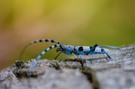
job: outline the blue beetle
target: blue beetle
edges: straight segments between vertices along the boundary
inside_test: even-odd
[[[98,54],[106,54],[109,59],[111,59],[111,57],[109,55],[110,50],[106,48],[102,48],[104,47],[98,45],[98,44],[93,45],[95,46],[76,46],[64,44],[62,44],[59,42],[55,40],[46,39],[43,39],[39,40],[35,40],[30,43],[22,50],[21,55],[22,55],[25,49],[31,45],[36,43],[47,42],[55,43],[55,44],[47,48],[40,53],[36,58],[37,59],[33,61],[30,67],[30,70],[31,72],[36,65],[37,64],[37,60],[41,59],[41,58],[45,53],[54,48],[58,47],[56,51],[59,52],[61,52],[54,58],[56,59],[60,54],[61,53],[67,54],[69,55],[73,54],[77,55],[81,56],[79,55],[83,55]],[[81,64],[83,68],[83,64],[81,60]]]

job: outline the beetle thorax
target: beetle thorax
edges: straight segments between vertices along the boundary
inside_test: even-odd
[[[73,52],[74,46],[70,45],[66,45],[68,44],[64,45],[60,45],[60,48],[57,49],[57,51],[60,51],[67,54],[71,54]]]

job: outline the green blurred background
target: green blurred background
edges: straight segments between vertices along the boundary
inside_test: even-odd
[[[133,44],[135,41],[135,0],[0,0],[0,69],[1,69],[12,64],[16,60],[18,59],[20,51],[24,48],[23,47],[33,40],[41,39],[45,38],[54,39],[66,44],[79,45],[93,45],[97,43],[101,45],[112,45],[117,46]],[[50,43],[46,43],[40,44],[40,43],[32,46],[28,48],[24,54],[23,59],[23,60],[27,60],[33,58],[34,58],[44,49],[50,45],[53,45]],[[56,54],[55,50],[53,50],[49,52],[43,57],[46,58],[52,59],[54,58]]]

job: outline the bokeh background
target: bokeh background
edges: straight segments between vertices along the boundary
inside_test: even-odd
[[[26,44],[33,40],[41,39],[45,38],[54,39],[66,44],[79,45],[93,45],[97,43],[101,45],[108,45],[119,46],[133,44],[135,41],[135,0],[0,0],[0,69],[1,69],[10,65],[19,59],[19,54]],[[23,56],[23,60],[33,59],[44,49],[50,45],[53,45],[50,43],[42,43],[44,44],[39,43],[32,46],[27,49]],[[53,59],[56,54],[55,50],[52,50],[45,55],[44,58]]]

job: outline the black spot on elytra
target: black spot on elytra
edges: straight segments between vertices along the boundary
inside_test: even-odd
[[[81,47],[83,46],[79,47],[78,51],[79,49],[79,51],[83,51],[83,47]]]
[[[91,45],[90,48],[91,49],[92,49]]]

